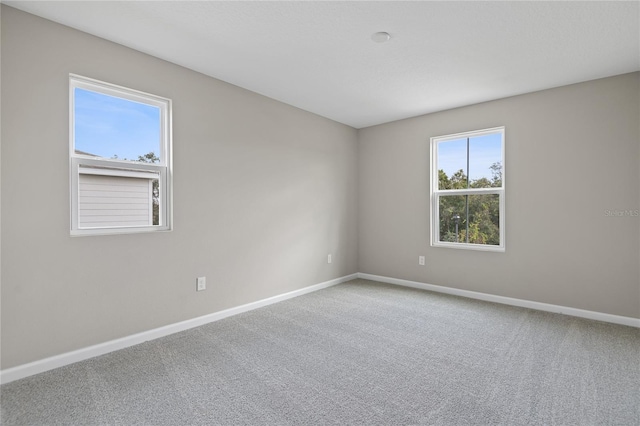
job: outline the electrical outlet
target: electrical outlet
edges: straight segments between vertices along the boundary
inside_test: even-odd
[[[332,255],[330,254],[328,254],[327,261],[328,264],[331,264],[332,262]]]
[[[207,290],[206,289],[206,277],[198,277],[196,281],[197,287],[196,285],[196,290],[199,291]]]
[[[424,266],[425,264],[425,256],[419,256],[419,265]]]

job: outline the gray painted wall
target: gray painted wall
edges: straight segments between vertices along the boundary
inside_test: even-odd
[[[357,272],[357,135],[354,129],[93,36],[2,6],[2,278],[2,369],[255,301]],[[68,76],[71,72],[171,98],[173,102],[174,154],[174,232],[72,238],[69,234]],[[208,290],[195,293],[195,278],[206,275]],[[327,264],[328,253],[333,255],[333,264]]]
[[[363,272],[640,318],[640,218],[605,216],[605,210],[640,209],[639,73],[590,82],[453,110],[355,131],[348,127],[81,32],[2,6],[2,144],[1,149],[2,205],[1,277],[2,369],[221,310],[357,272]],[[174,99],[174,232],[73,238],[69,236],[68,123],[68,75],[72,72]],[[507,221],[507,253],[490,253],[429,247],[428,137],[502,125],[506,125]],[[195,293],[195,277],[207,275],[208,291]],[[427,266],[417,266],[417,256],[426,255]],[[333,264],[326,264],[326,254],[333,254]]]
[[[640,217],[606,215],[606,210],[640,210],[640,95],[639,72],[558,88],[437,113],[359,130],[359,272],[379,275],[631,317],[640,317]],[[429,137],[493,127],[506,125],[506,253],[494,253],[429,247]],[[426,255],[426,266],[418,266],[418,255]]]

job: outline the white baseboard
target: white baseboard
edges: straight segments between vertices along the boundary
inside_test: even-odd
[[[435,285],[400,279],[393,278],[362,273],[358,273],[358,278],[432,291],[497,303],[562,314],[595,320],[640,328],[640,319],[603,313],[556,305],[501,296]]]
[[[108,353],[189,329],[272,304],[332,286],[357,278],[358,274],[349,275],[272,297],[236,307],[203,316],[180,322],[95,345],[18,366],[0,371],[0,383],[4,384],[36,374]]]
[[[550,304],[500,296],[465,290],[363,273],[357,273],[258,301],[199,317],[80,349],[0,371],[0,383],[4,384],[53,369],[122,349],[229,317],[235,315],[329,287],[358,278],[432,291],[475,299],[567,315],[640,328],[640,319],[597,312]]]

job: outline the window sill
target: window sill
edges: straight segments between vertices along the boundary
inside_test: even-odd
[[[504,245],[500,246],[488,245],[475,244],[457,243],[452,243],[439,242],[430,244],[432,247],[447,248],[461,250],[488,251],[486,252],[505,252],[505,248]]]
[[[152,226],[144,227],[128,227],[106,228],[88,228],[71,230],[70,235],[74,237],[91,236],[108,235],[137,234],[142,233],[167,232],[171,232],[172,228],[168,227]]]

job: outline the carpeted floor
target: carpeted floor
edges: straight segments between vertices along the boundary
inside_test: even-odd
[[[326,425],[407,425],[426,424],[449,425],[640,425],[640,330],[632,328],[366,281],[356,280],[103,356],[1,386],[2,425],[76,424],[163,425]]]

